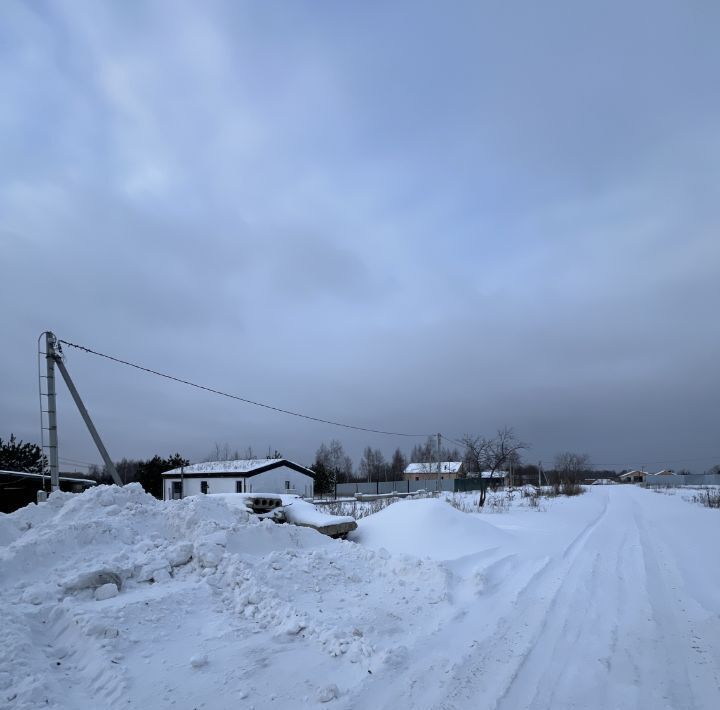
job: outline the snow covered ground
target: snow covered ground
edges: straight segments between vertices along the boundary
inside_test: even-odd
[[[680,495],[662,495],[633,486],[597,486],[577,498],[544,501],[545,511],[528,508],[519,496],[501,513],[466,514],[437,499],[400,501],[360,521],[352,541],[334,541],[308,529],[253,519],[241,508],[211,496],[160,503],[135,486],[97,488],[80,495],[56,494],[49,502],[0,517],[0,708],[302,708],[453,708],[714,709],[720,707],[720,512],[688,502]]]

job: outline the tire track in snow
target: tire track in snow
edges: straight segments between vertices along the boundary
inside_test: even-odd
[[[83,629],[62,605],[57,605],[47,614],[40,614],[28,620],[35,647],[42,650],[48,667],[54,670],[50,675],[51,697],[64,698],[69,706],[86,707],[102,707],[110,710],[120,705],[124,698],[127,684],[119,665],[113,663],[105,651],[101,639],[110,627],[95,623],[92,628]]]
[[[648,681],[654,681],[662,690],[662,696],[671,706],[691,710],[715,710],[720,703],[720,669],[716,650],[708,647],[702,638],[718,638],[720,627],[717,616],[711,616],[693,599],[682,594],[682,579],[670,553],[664,550],[649,530],[648,522],[640,506],[634,502],[633,509],[642,551],[642,562],[645,572],[645,588],[652,643],[656,657],[661,658],[664,671],[659,678],[651,677]],[[696,631],[698,623],[715,628],[715,634],[701,634]]]
[[[608,509],[607,494],[600,512],[584,526],[556,557],[547,557],[530,564],[530,572],[516,588],[504,591],[502,585],[494,594],[495,600],[483,599],[484,605],[457,615],[457,621],[425,640],[413,650],[414,654],[433,653],[431,661],[404,674],[391,673],[381,691],[372,686],[355,696],[346,707],[359,708],[371,706],[385,708],[396,707],[431,708],[439,710],[452,710],[458,707],[496,707],[511,686],[523,663],[546,628],[548,613],[556,603],[569,569],[577,562],[585,543],[606,517]],[[458,659],[443,662],[436,650],[457,647],[456,637],[467,635],[467,628],[480,628],[482,636]],[[485,622],[488,612],[496,614],[497,622],[489,628]],[[547,596],[538,596],[538,587],[550,591]]]

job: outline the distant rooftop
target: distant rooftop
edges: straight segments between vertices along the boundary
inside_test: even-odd
[[[284,466],[314,478],[314,473],[308,468],[287,459],[280,458],[264,459],[245,459],[222,461],[214,461],[197,463],[173,469],[162,474],[163,477],[178,477],[182,475],[199,477],[200,476],[211,476],[228,477],[226,476],[249,477],[273,469]]]
[[[433,473],[438,472],[438,466],[437,462],[433,462],[429,463],[409,463],[404,472],[407,474],[426,473]],[[440,473],[455,473],[459,472],[463,462],[440,462]]]
[[[246,473],[281,462],[284,459],[238,459],[240,460],[214,461],[197,463],[182,467],[183,472],[188,474],[197,473]],[[180,472],[181,468],[175,468],[172,472]]]

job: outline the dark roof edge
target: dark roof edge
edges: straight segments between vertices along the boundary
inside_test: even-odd
[[[315,479],[315,473],[310,469],[302,466],[286,459],[281,459],[270,464],[253,469],[249,471],[237,472],[211,471],[186,473],[182,474],[175,469],[161,474],[163,478],[249,478],[255,475],[283,466],[291,469]]]

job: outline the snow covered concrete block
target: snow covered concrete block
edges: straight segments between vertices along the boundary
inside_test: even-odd
[[[113,583],[108,583],[98,587],[95,591],[95,598],[97,601],[101,601],[109,599],[117,596],[119,591],[117,586]]]

